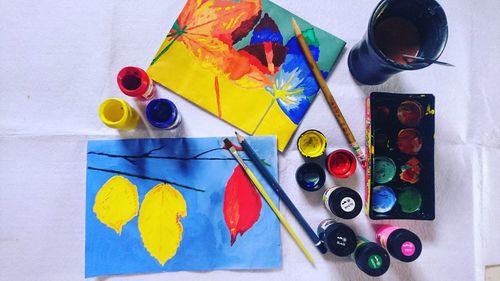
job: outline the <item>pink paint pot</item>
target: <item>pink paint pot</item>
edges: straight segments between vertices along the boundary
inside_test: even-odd
[[[142,100],[148,100],[154,97],[155,93],[154,84],[152,80],[144,70],[138,67],[131,66],[127,66],[120,70],[117,76],[117,83],[120,89],[125,95],[133,97]]]
[[[347,178],[353,175],[356,169],[356,159],[353,153],[347,150],[343,149],[339,149],[334,151],[328,155],[327,160],[327,168],[330,174],[335,177],[340,178]]]
[[[418,236],[412,232],[406,229],[391,225],[383,225],[377,229],[376,234],[377,240],[380,244],[383,247],[395,258],[404,262],[411,262],[417,259],[421,253],[422,249],[422,245],[420,240]]]

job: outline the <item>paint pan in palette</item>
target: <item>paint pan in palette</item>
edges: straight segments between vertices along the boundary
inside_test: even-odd
[[[435,103],[433,94],[398,94],[374,92],[367,99],[366,110],[367,153],[369,157],[369,163],[366,177],[365,210],[372,219],[400,219],[433,220],[435,216],[434,177],[434,157]]]

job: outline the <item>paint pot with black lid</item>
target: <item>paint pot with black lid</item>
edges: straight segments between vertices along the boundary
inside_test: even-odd
[[[388,270],[390,263],[390,259],[389,255],[386,250],[377,244],[378,243],[371,242],[359,236],[357,238],[356,248],[354,252],[351,256],[354,260],[359,269],[367,274],[367,275],[376,277],[384,274]]]
[[[331,187],[326,190],[323,196],[323,201],[327,209],[331,211],[335,216],[345,219],[351,219],[357,216],[360,212],[362,208],[362,201],[361,197],[357,192],[350,188],[344,187],[337,187]]]
[[[316,191],[322,188],[325,182],[326,175],[323,168],[319,165],[313,162],[309,162],[302,165],[297,169],[296,174],[296,180],[300,187],[305,190],[311,192]]]
[[[414,233],[406,229],[391,225],[383,225],[377,229],[376,236],[379,243],[395,258],[404,262],[411,262],[417,259],[421,253],[422,249],[422,244],[418,236]]]
[[[322,240],[330,252],[332,252],[334,255],[343,257],[352,254],[356,246],[356,242],[357,238],[353,230],[346,225],[342,223],[337,222],[331,219],[324,219],[320,224],[317,230],[319,238]]]

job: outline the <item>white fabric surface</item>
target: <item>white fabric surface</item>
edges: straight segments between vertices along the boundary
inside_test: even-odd
[[[182,127],[173,132],[153,130],[144,125],[134,132],[119,132],[105,127],[97,117],[97,108],[102,99],[122,96],[114,81],[118,70],[127,65],[147,66],[182,7],[184,1],[59,1],[0,1],[0,280],[78,280],[84,278],[84,239],[86,140],[94,138],[200,136],[216,136],[233,135],[234,128],[166,90],[159,87],[159,95],[175,101],[183,116]],[[347,52],[364,34],[370,14],[378,1],[373,0],[345,1],[295,1],[275,0],[282,6],[347,41],[346,49],[328,82],[358,141],[364,141],[364,98],[372,91],[431,93],[436,95],[436,220],[432,222],[410,221],[395,222],[411,229],[421,237],[424,247],[421,257],[414,263],[404,264],[393,259],[391,267],[381,280],[483,280],[484,264],[500,264],[500,223],[498,219],[500,194],[495,178],[500,172],[497,162],[500,156],[500,116],[494,112],[500,105],[498,70],[500,56],[496,51],[500,43],[500,2],[493,0],[458,1],[441,1],[448,17],[450,35],[447,47],[441,59],[456,64],[455,69],[436,66],[414,72],[400,73],[382,85],[374,87],[357,85],[350,76],[347,65]],[[284,265],[282,269],[254,272],[242,271],[184,272],[96,278],[99,280],[330,280],[369,280],[350,260],[327,255],[322,256],[307,242],[317,263],[316,268],[311,267],[286,232],[282,231]],[[280,154],[280,182],[314,228],[329,215],[321,203],[321,193],[306,194],[297,187],[293,174],[302,161],[294,145],[296,136],[284,154]],[[325,133],[329,140],[329,150],[348,146],[323,97],[319,95],[300,126],[299,132],[313,127]],[[361,215],[349,223],[359,234],[372,238],[373,230],[367,216]],[[363,172],[358,169],[356,177],[346,181],[335,181],[363,192]],[[308,238],[284,206],[283,213],[304,241]],[[137,109],[144,106],[128,98]],[[327,185],[334,184],[329,177]]]

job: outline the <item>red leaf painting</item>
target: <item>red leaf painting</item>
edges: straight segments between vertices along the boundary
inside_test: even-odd
[[[231,236],[231,246],[235,243],[237,234],[242,235],[256,223],[259,218],[262,205],[262,202],[259,194],[246,175],[243,169],[238,165],[234,170],[226,185],[224,196],[223,212],[225,221]]]

